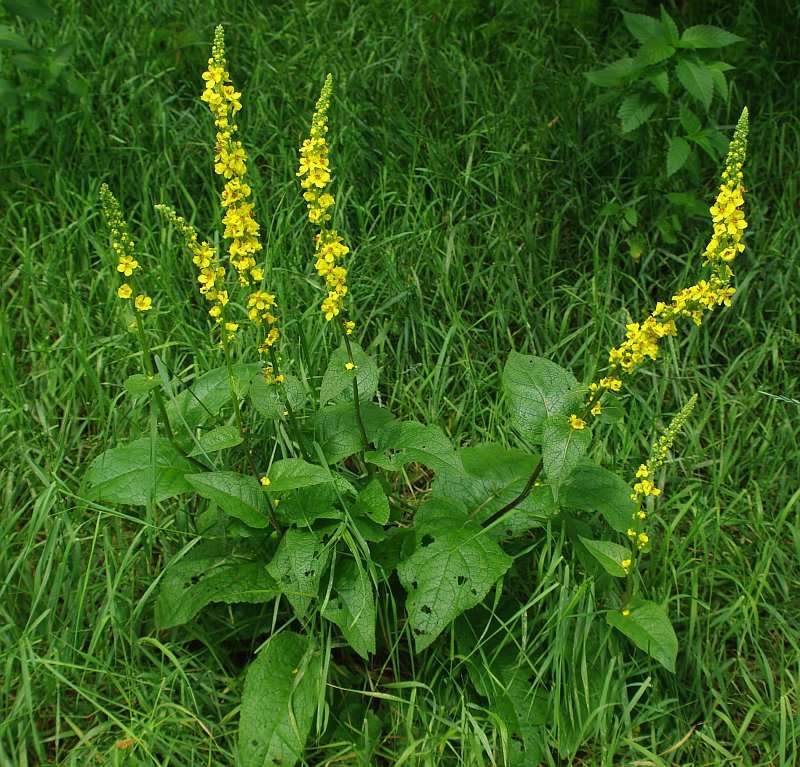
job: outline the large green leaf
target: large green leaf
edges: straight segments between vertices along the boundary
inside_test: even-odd
[[[290,458],[277,461],[270,467],[268,474],[269,483],[265,488],[271,493],[278,493],[325,483],[332,483],[342,492],[355,494],[355,490],[350,483],[337,475],[332,474],[327,468],[307,462],[299,458]]]
[[[719,48],[744,41],[744,39],[721,28],[711,25],[696,25],[686,29],[681,36],[679,45],[682,47],[692,49],[704,49]]]
[[[576,400],[574,390],[577,386],[577,381],[571,373],[545,358],[511,352],[503,372],[503,385],[509,401],[512,422],[522,433],[525,438],[537,444],[541,442],[542,427],[547,418],[557,414],[569,415]]]
[[[359,492],[354,506],[351,510],[352,517],[365,517],[380,525],[384,525],[388,522],[390,514],[389,501],[378,479],[373,479]]]
[[[283,384],[268,384],[263,376],[258,376],[253,379],[249,392],[250,401],[254,409],[261,415],[271,420],[275,420],[283,418],[286,411],[286,402],[295,411],[299,410],[305,402],[306,394],[302,382],[296,377],[286,373]]]
[[[198,546],[185,557],[177,562],[168,566],[162,579],[155,607],[155,624],[162,630],[189,622],[210,602],[234,603],[238,602],[261,603],[270,601],[280,594],[277,584],[267,571],[264,563],[224,554],[219,546],[213,544],[209,546]]]
[[[199,445],[188,455],[202,455],[237,446],[243,441],[236,426],[218,426],[204,433],[199,437]]]
[[[352,383],[355,378],[358,386],[359,398],[361,402],[368,402],[377,392],[379,373],[377,366],[373,358],[365,352],[356,344],[351,342],[353,358],[356,367],[350,371],[345,366],[350,362],[346,347],[344,344],[331,354],[328,366],[323,378],[320,390],[320,404],[325,406],[330,400],[341,401],[352,401],[353,397]]]
[[[459,452],[464,468],[464,472],[441,471],[437,473],[431,491],[430,499],[441,499],[458,500],[473,513],[475,521],[483,522],[521,493],[539,461],[538,457],[520,450],[509,449],[497,444],[485,443],[474,447],[462,448]],[[534,527],[541,525],[556,508],[552,490],[549,486],[534,487],[530,494],[504,522],[502,526],[493,528],[487,532],[494,537],[515,537]]]
[[[646,600],[635,600],[623,611],[615,610],[609,611],[606,616],[608,624],[618,630],[628,638],[640,649],[646,652],[668,670],[674,673],[678,649],[678,640],[666,612],[661,606]]]
[[[376,646],[375,628],[376,618],[375,598],[368,572],[362,567],[358,567],[353,559],[345,559],[337,562],[334,575],[333,592],[322,612],[323,617],[338,625],[345,639],[360,656],[366,659],[370,653],[374,653]]]
[[[149,376],[142,374],[133,374],[127,378],[123,383],[125,389],[134,396],[141,396],[148,393],[152,389],[156,387],[160,384],[160,380],[154,376]]]
[[[660,38],[668,41],[668,35],[662,24],[658,19],[645,15],[637,13],[633,13],[622,11],[625,25],[634,38],[641,44],[646,43],[654,38]]]
[[[599,511],[613,530],[624,534],[630,527],[637,507],[631,499],[632,488],[617,475],[602,467],[589,461],[581,461],[559,488],[559,502],[562,506],[571,507],[587,511]]]
[[[702,104],[707,111],[713,98],[714,88],[714,79],[709,68],[704,63],[683,58],[676,67],[676,75],[681,83],[690,95]]]
[[[334,484],[326,483],[306,487],[290,491],[282,496],[275,510],[280,521],[289,525],[294,525],[300,527],[309,527],[318,519],[342,519],[344,514],[337,506],[340,496]]]
[[[361,451],[363,447],[361,433],[356,418],[352,402],[331,405],[320,410],[317,415],[316,422],[317,439],[329,464],[337,463],[352,455]],[[389,411],[372,402],[362,402],[360,406],[361,414],[368,440],[372,441],[377,431],[394,418]]]
[[[588,449],[591,442],[591,432],[589,428],[577,429],[573,428],[569,422],[568,417],[563,415],[551,416],[544,424],[542,432],[542,455],[546,477],[551,482],[558,485],[572,472]]]
[[[192,487],[185,478],[186,474],[193,471],[193,467],[184,455],[167,439],[144,437],[126,446],[107,450],[93,461],[86,474],[86,480],[91,487],[90,498],[126,504],[145,505],[151,502],[159,502],[183,493],[191,492]]]
[[[324,687],[321,656],[311,648],[309,638],[285,631],[270,638],[255,660],[248,668],[243,690],[239,728],[239,755],[242,767],[293,767],[301,757],[315,716],[320,692]]]
[[[285,533],[273,558],[266,569],[278,584],[281,591],[286,595],[298,619],[303,620],[313,600],[318,596],[319,586],[330,557],[330,548],[326,546],[323,535],[312,530],[289,529]]]
[[[587,551],[596,559],[606,572],[615,577],[625,577],[626,573],[622,565],[623,561],[630,559],[631,554],[631,550],[616,543],[600,540],[594,540],[580,536],[579,537]]]
[[[691,149],[687,141],[683,137],[677,136],[672,136],[669,142],[666,164],[667,170],[667,175],[670,176],[677,172],[687,161],[691,153]]]
[[[479,603],[499,578],[506,572],[513,560],[477,524],[463,523],[457,528],[448,508],[442,516],[428,519],[425,525],[416,530],[417,546],[411,555],[400,562],[397,567],[398,576],[408,595],[406,605],[417,652],[426,649],[456,616]]]
[[[438,426],[432,425],[428,426],[415,421],[391,421],[377,432],[374,442],[376,450],[367,452],[364,457],[369,462],[392,471],[400,471],[405,464],[414,461],[419,462],[435,471],[450,471],[459,472],[464,470],[460,458],[451,441]],[[384,451],[392,451],[387,456]]]
[[[267,501],[258,481],[253,477],[227,471],[220,471],[186,475],[187,479],[200,495],[218,504],[226,514],[238,519],[251,527],[264,528],[270,524],[267,514]]]
[[[652,115],[658,105],[658,101],[646,94],[634,93],[625,98],[619,108],[617,115],[620,121],[620,128],[623,133],[631,132],[646,122]]]
[[[626,85],[640,73],[642,68],[633,58],[628,57],[624,57],[598,70],[589,72],[585,75],[589,81],[598,86],[603,87],[620,87]]]

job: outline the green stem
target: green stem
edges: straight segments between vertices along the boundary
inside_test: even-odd
[[[288,400],[285,388],[282,382],[280,383],[284,396],[284,402],[288,419],[293,435],[304,458],[307,462],[312,462],[311,457],[307,450],[294,412]],[[272,365],[274,378],[278,378],[280,375],[279,361],[277,355],[271,346],[269,349],[270,360]]]
[[[144,367],[148,378],[154,378],[155,372],[152,360],[152,353],[147,342],[142,325],[141,318],[136,318],[136,325],[137,334],[142,350]],[[165,432],[170,441],[174,441],[174,434],[170,425],[165,406],[160,390],[157,387],[150,390],[156,400],[156,405],[163,423]]]
[[[364,453],[370,444],[362,418],[359,393],[357,381],[357,376],[354,376],[352,382],[353,392],[354,412],[359,429],[362,442],[362,447],[361,456],[366,468],[369,481],[374,477],[374,471],[372,465],[365,460]],[[344,319],[339,324],[347,351],[350,364],[355,367],[350,341],[346,329]]]

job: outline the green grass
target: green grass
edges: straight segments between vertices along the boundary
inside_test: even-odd
[[[272,608],[213,606],[189,627],[158,633],[153,623],[153,600],[165,562],[191,540],[190,511],[174,503],[148,510],[89,506],[81,480],[87,464],[104,449],[152,429],[149,413],[126,396],[121,381],[139,369],[135,339],[126,330],[115,295],[116,279],[97,200],[99,184],[107,181],[125,209],[153,289],[156,350],[172,374],[186,381],[221,362],[178,240],[161,225],[152,204],[172,203],[208,237],[219,230],[208,115],[197,98],[215,24],[225,23],[230,74],[245,97],[240,126],[250,154],[257,208],[282,305],[292,308],[286,362],[318,377],[332,341],[317,317],[318,289],[308,273],[310,241],[294,171],[297,151],[326,71],[336,75],[332,130],[338,224],[353,249],[351,287],[360,340],[382,363],[381,397],[396,413],[439,424],[461,445],[487,439],[518,444],[498,395],[502,365],[510,350],[546,355],[588,381],[631,317],[642,318],[655,301],[696,280],[709,225],[705,218],[687,219],[675,245],[652,237],[652,198],[639,226],[650,242],[639,262],[630,259],[622,217],[599,215],[605,204],[646,194],[664,155],[659,136],[635,146],[614,134],[613,115],[588,108],[594,94],[582,73],[618,55],[624,34],[617,11],[583,19],[569,3],[400,2],[103,4],[86,1],[57,4],[58,22],[26,23],[28,33],[43,44],[75,41],[74,68],[90,93],[82,102],[64,94],[47,125],[30,138],[9,120],[0,154],[2,289],[0,339],[0,765],[233,765],[243,670],[269,632]],[[654,520],[659,540],[645,564],[647,590],[668,605],[680,639],[677,675],[669,675],[618,637],[609,638],[594,583],[570,565],[569,546],[556,531],[530,553],[530,581],[506,583],[503,600],[483,606],[486,632],[474,637],[463,620],[431,650],[415,656],[408,631],[398,632],[370,663],[355,660],[327,628],[316,636],[330,667],[328,696],[312,734],[306,764],[502,765],[503,731],[473,681],[505,652],[524,650],[526,680],[550,705],[543,764],[734,765],[788,767],[800,761],[800,597],[798,273],[798,64],[791,29],[797,13],[788,1],[707,15],[687,3],[681,23],[717,23],[748,39],[737,55],[730,113],[719,117],[729,135],[742,104],[751,106],[747,250],[738,262],[734,304],[674,342],[626,388],[627,430],[608,429],[596,449],[626,476],[646,455],[654,435],[695,391],[700,401],[664,473],[665,491]],[[709,161],[694,193],[711,202],[718,169]],[[380,609],[389,626],[404,608],[385,595]],[[427,478],[409,476],[411,491],[424,493]]]

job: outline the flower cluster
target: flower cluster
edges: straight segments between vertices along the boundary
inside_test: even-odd
[[[626,342],[610,351],[609,362],[615,369],[620,368],[626,373],[631,373],[636,365],[648,358],[656,360],[660,339],[677,333],[676,321],[684,316],[700,326],[704,314],[722,305],[728,306],[735,289],[731,285],[732,271],[729,264],[744,248],[742,237],[747,224],[743,213],[744,196],[742,167],[745,159],[748,127],[748,113],[746,108],[740,117],[727,157],[720,190],[715,203],[710,209],[713,221],[714,233],[704,253],[704,265],[712,264],[712,273],[708,280],[704,280],[675,294],[669,304],[659,302],[651,315],[642,323],[627,324]]]
[[[228,251],[231,263],[237,271],[240,284],[247,287],[251,280],[258,282],[263,279],[263,270],[257,267],[254,255],[261,249],[259,224],[253,216],[253,204],[246,201],[252,190],[244,180],[247,169],[246,163],[247,157],[242,143],[234,138],[239,128],[233,118],[241,108],[241,93],[236,91],[230,80],[224,55],[224,39],[222,26],[217,26],[207,71],[203,73],[205,89],[201,97],[212,113],[217,131],[216,138],[215,172],[227,179],[221,197],[221,204],[225,210],[223,221],[225,226],[224,237],[231,241]]]
[[[328,210],[335,204],[334,197],[325,190],[331,179],[328,155],[329,148],[325,136],[327,132],[327,113],[329,108],[332,89],[332,77],[329,73],[326,79],[312,119],[310,137],[304,141],[300,151],[300,165],[297,174],[300,178],[308,210],[308,217],[312,224],[319,227],[319,232],[316,236],[315,266],[319,276],[324,278],[328,293],[321,306],[321,310],[328,321],[344,312],[343,300],[348,288],[346,283],[347,271],[340,263],[349,251],[336,230],[330,227],[331,215]],[[355,326],[352,321],[343,320],[343,326],[347,334],[351,334]]]
[[[642,509],[647,496],[658,496],[661,491],[653,482],[654,473],[656,469],[662,465],[677,435],[685,424],[697,401],[697,395],[693,395],[687,403],[675,417],[664,432],[652,446],[651,454],[646,463],[640,465],[636,473],[631,498],[636,504],[636,510],[633,515],[632,526],[628,529],[627,534],[633,545],[640,550],[644,548],[650,540],[648,534],[640,529],[648,514]],[[630,566],[630,560],[623,560],[622,565],[623,569],[627,571]]]
[[[112,247],[118,259],[117,270],[126,280],[118,287],[117,294],[120,299],[129,300],[135,293],[135,274],[142,268],[135,257],[135,244],[128,231],[127,224],[123,217],[119,203],[106,184],[102,184],[100,188],[100,197],[102,208],[112,240]],[[134,300],[134,306],[137,311],[144,312],[152,309],[152,299],[144,294],[137,294]]]

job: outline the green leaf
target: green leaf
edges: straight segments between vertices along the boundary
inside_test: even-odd
[[[352,517],[365,517],[380,525],[384,525],[388,522],[390,514],[389,501],[378,479],[373,479],[359,492],[354,506],[351,511]]]
[[[654,89],[661,95],[667,99],[669,96],[669,76],[667,70],[661,70],[647,75],[647,80],[652,84]]]
[[[585,75],[590,82],[601,87],[621,87],[627,85],[642,72],[642,68],[633,58],[625,57],[610,64],[598,70],[586,73]]]
[[[653,38],[644,43],[637,53],[635,59],[637,63],[643,67],[647,67],[664,61],[670,58],[676,51],[675,47],[665,40],[657,38]]]
[[[257,478],[227,471],[188,474],[186,478],[201,496],[217,503],[226,514],[237,519],[254,528],[265,528],[270,524],[267,514],[267,501]]]
[[[377,432],[374,442],[376,450],[367,452],[364,457],[369,462],[392,471],[400,471],[405,464],[414,461],[419,462],[435,471],[464,471],[457,452],[449,439],[439,427],[433,425],[427,426],[416,421],[392,421],[384,426]],[[387,450],[393,451],[391,455],[384,455]]]
[[[424,527],[416,531],[417,547],[410,556],[398,564],[397,571],[401,583],[408,593],[406,605],[417,652],[426,649],[456,616],[479,603],[495,583],[508,569],[513,561],[478,525],[468,524],[455,528],[448,509],[443,517],[428,520]]]
[[[570,475],[588,449],[591,442],[591,432],[588,426],[582,429],[575,429],[570,425],[567,416],[561,415],[551,416],[545,423],[542,432],[542,453],[545,475],[550,482],[557,485]]]
[[[522,433],[525,438],[537,444],[541,442],[542,428],[545,421],[551,416],[563,413],[569,415],[575,402],[573,391],[577,386],[577,381],[571,373],[545,358],[511,352],[503,372],[503,385],[508,398],[513,425]]]
[[[220,426],[202,434],[199,439],[199,447],[190,453],[191,456],[198,455],[203,455],[236,446],[242,443],[242,439],[236,426]]]
[[[289,525],[295,525],[299,527],[309,527],[318,519],[343,519],[344,513],[335,507],[339,500],[339,494],[333,484],[325,483],[294,490],[282,497],[280,503],[275,509],[279,520]]]
[[[316,419],[316,436],[327,461],[331,464],[337,463],[352,455],[361,451],[363,447],[361,433],[356,418],[352,402],[331,405],[320,410]],[[362,402],[360,408],[362,417],[368,440],[373,441],[378,430],[393,419],[389,411],[372,402]]]
[[[597,560],[606,572],[615,577],[626,577],[626,573],[620,562],[630,559],[631,555],[630,549],[615,543],[602,540],[594,540],[578,536],[588,552]]]
[[[322,658],[311,648],[309,638],[290,632],[284,631],[269,638],[254,662],[248,668],[243,689],[239,727],[239,752],[242,767],[293,767],[301,757],[316,714],[320,691],[325,687],[322,671]]]
[[[194,470],[189,461],[165,438],[144,437],[126,446],[107,450],[93,461],[86,474],[86,480],[91,488],[90,497],[94,499],[126,504],[145,505],[151,502],[159,502],[184,493],[191,492],[192,488],[184,476]]]
[[[563,506],[589,511],[599,511],[613,530],[625,534],[630,527],[637,507],[631,499],[632,488],[617,475],[592,462],[585,461],[580,463],[559,488],[559,503]]]
[[[7,49],[21,51],[29,51],[33,50],[26,39],[12,30],[12,28],[5,25],[0,25],[0,49],[6,48]]]
[[[507,744],[508,758],[503,764],[507,767],[529,767],[542,763],[544,755],[543,745],[547,742],[546,730],[548,706],[546,696],[539,692],[532,692],[528,677],[527,666],[523,665],[512,678],[510,682],[503,681],[507,686],[505,692],[492,694],[491,709],[506,725],[510,736]]]
[[[667,176],[670,176],[677,172],[687,161],[691,153],[691,149],[687,141],[681,137],[675,136],[670,139],[668,148],[666,166],[667,164]]]
[[[521,493],[538,462],[538,457],[519,450],[505,448],[500,445],[487,443],[459,450],[465,472],[438,472],[431,489],[430,500],[459,500],[466,509],[473,513],[476,522],[482,522],[515,498]],[[533,487],[530,494],[501,525],[493,527],[487,533],[493,537],[510,538],[518,536],[530,529],[541,525],[555,509],[555,501],[551,486]]]
[[[55,11],[46,3],[42,0],[2,0],[2,4],[9,13],[27,20],[36,21],[55,18]]]
[[[302,383],[297,377],[286,374],[282,385],[278,384],[268,384],[263,376],[259,375],[252,381],[249,392],[250,401],[254,409],[261,415],[271,420],[283,419],[286,408],[287,400],[293,411],[298,411],[306,401],[306,394]]]
[[[676,75],[689,94],[703,105],[707,111],[713,98],[714,84],[714,79],[708,67],[704,64],[686,59],[682,59],[675,68]]]
[[[134,396],[141,396],[148,393],[151,390],[159,385],[160,381],[154,376],[150,377],[142,374],[135,374],[130,376],[124,381],[123,386],[128,392]]]
[[[360,402],[364,403],[370,400],[377,392],[379,373],[377,366],[373,358],[365,352],[356,344],[351,342],[353,358],[356,368],[348,371],[345,366],[350,360],[344,343],[332,354],[320,388],[320,405],[326,405],[330,400],[341,401],[352,401],[353,397],[352,382],[354,378],[357,382]]]
[[[625,25],[628,30],[639,43],[644,44],[653,38],[666,37],[664,28],[658,19],[638,13],[631,13],[623,11],[623,16]]]
[[[725,70],[719,65],[728,66],[721,62],[715,62],[707,65],[714,82],[714,86],[718,94],[723,101],[727,101],[729,96],[728,84],[724,72]]]
[[[264,563],[224,554],[221,545],[205,546],[201,544],[191,551],[186,557],[168,566],[162,579],[155,607],[155,621],[160,631],[190,622],[210,602],[235,603],[239,602],[262,603],[270,601],[280,594],[277,584],[267,571]]]
[[[328,468],[309,463],[299,458],[288,458],[274,462],[268,471],[269,484],[265,489],[271,493],[280,493],[290,490],[326,483],[331,483],[344,492],[355,494],[355,490],[350,483],[337,475],[332,474]]]
[[[662,5],[660,11],[661,20],[667,40],[673,45],[677,45],[679,38],[679,30],[673,19],[671,18]]]
[[[661,606],[646,600],[638,600],[628,605],[629,615],[624,615],[622,611],[609,611],[606,616],[608,624],[619,631],[668,670],[674,673],[678,649],[678,640],[666,612]]]
[[[275,579],[280,589],[287,597],[299,621],[304,618],[313,600],[318,597],[319,585],[330,557],[330,548],[325,545],[324,536],[320,533],[311,530],[289,529],[285,533],[273,558],[267,567],[268,573]]]
[[[679,119],[684,129],[689,136],[698,133],[701,129],[701,123],[699,119],[692,110],[688,108],[685,104],[681,103],[679,106]]]
[[[621,122],[621,132],[626,133],[631,132],[646,122],[651,116],[658,105],[656,101],[649,99],[643,94],[633,94],[624,99],[618,111],[617,115]]]
[[[340,627],[344,637],[355,651],[366,660],[368,655],[375,652],[376,646],[375,628],[376,616],[375,598],[368,572],[362,567],[358,567],[354,560],[346,559],[337,563],[334,575],[333,590],[329,600],[322,611],[322,616]]]
[[[681,36],[679,45],[684,48],[691,49],[708,49],[725,47],[740,42],[744,42],[744,38],[738,36],[718,27],[711,25],[696,25],[686,29]]]

